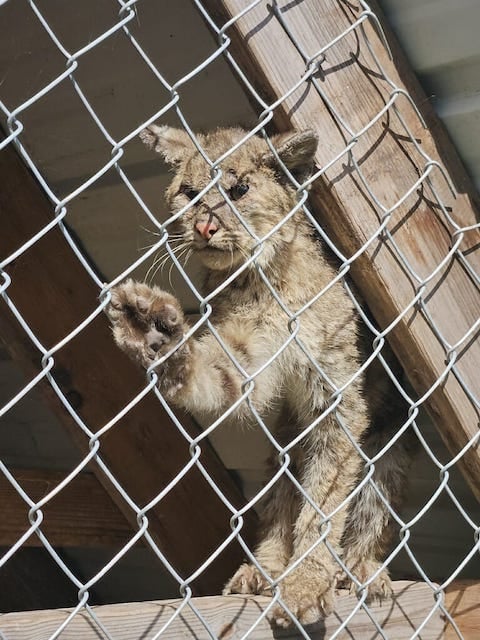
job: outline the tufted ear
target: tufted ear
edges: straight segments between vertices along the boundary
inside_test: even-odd
[[[274,135],[271,140],[276,149],[279,156],[286,166],[293,174],[301,177],[305,177],[311,172],[314,162],[314,157],[318,144],[318,136],[312,129],[307,129],[302,131],[292,131],[285,133]],[[262,162],[274,168],[279,166],[274,154],[270,151],[262,157]]]
[[[194,149],[194,145],[188,135],[184,130],[171,127],[166,125],[160,126],[152,124],[140,132],[140,137],[146,146],[161,154],[165,161],[171,165],[179,165],[185,157],[191,154]]]

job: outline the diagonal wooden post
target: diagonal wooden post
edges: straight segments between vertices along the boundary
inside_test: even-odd
[[[44,516],[41,529],[54,547],[105,547],[114,548],[127,543],[133,533],[131,527],[92,473],[81,473],[41,510]],[[8,548],[14,545],[29,527],[28,513],[30,508],[1,473],[0,478],[0,503],[2,507],[2,517],[0,521],[0,547]],[[65,473],[61,471],[15,468],[14,474],[19,483],[32,500],[39,501],[64,480]],[[43,547],[41,540],[34,534],[24,542],[23,547]]]
[[[286,95],[274,110],[274,120],[279,130],[310,127],[317,131],[320,141],[317,157],[318,167],[329,167],[315,183],[311,198],[315,214],[337,246],[348,259],[364,247],[350,268],[353,278],[381,328],[400,318],[388,337],[419,397],[424,396],[441,378],[441,382],[428,397],[427,408],[453,456],[470,442],[474,442],[458,462],[475,495],[480,499],[480,458],[478,453],[480,382],[480,343],[477,339],[480,302],[478,279],[480,271],[478,212],[473,202],[468,179],[452,147],[397,48],[392,63],[372,21],[367,17],[325,52],[325,60],[315,54],[349,28],[361,14],[360,2],[347,3],[336,0],[305,0],[301,2],[274,2],[289,30],[284,28],[270,3],[260,2],[231,24],[226,33],[232,41],[228,49],[261,96],[271,104]],[[203,4],[220,27],[246,8],[243,0],[205,0]],[[391,237],[378,232],[384,214],[370,193],[389,210],[411,190],[411,195],[395,207],[387,225]],[[308,67],[309,59],[320,63],[315,77],[323,96],[315,89],[312,80],[298,84]],[[394,95],[396,108],[412,134],[411,139],[392,107],[367,128]],[[404,92],[408,90],[421,108],[429,127],[425,130]],[[436,162],[444,165],[459,194],[454,198]],[[349,155],[341,152],[353,140],[352,153],[369,187],[363,183]],[[436,202],[437,193],[451,217],[462,231],[456,232]],[[376,65],[371,50],[398,89],[396,94]],[[341,127],[331,108],[352,128],[353,136]],[[448,254],[457,241],[465,260]],[[426,169],[435,194],[426,180],[414,187]],[[421,305],[411,303],[423,286]],[[447,353],[441,338],[455,348]],[[448,368],[451,357],[455,358],[455,371]],[[417,145],[432,159],[430,165]],[[370,47],[362,36],[364,28]]]
[[[59,229],[55,227],[5,269],[12,280],[7,292],[41,343],[48,348],[54,346],[97,307],[98,290],[68,245]],[[186,441],[166,414],[153,394],[149,394],[101,438],[99,454],[132,500],[142,507],[160,493],[191,458]],[[114,345],[107,318],[102,314],[55,355],[55,366],[52,372],[72,405],[92,431],[97,431],[122,409],[146,383],[142,375]],[[150,533],[176,571],[185,578],[197,570],[231,533],[230,512],[215,494],[198,469],[193,467],[159,504],[147,512]],[[8,147],[0,153],[0,173],[2,185],[0,192],[0,260],[6,258],[52,219],[53,211],[41,189],[13,150]],[[0,300],[0,333],[11,354],[31,378],[40,371],[41,354],[33,345],[4,302]],[[194,581],[192,587],[199,594],[217,593],[242,560],[243,554],[239,544],[234,540],[213,564]],[[207,442],[202,442],[201,460],[220,489],[232,504],[241,505],[244,500],[233,481]],[[88,452],[88,439],[73,421],[50,386],[46,383],[39,386],[62,423],[67,427],[83,453]],[[136,515],[96,464],[92,462],[91,469],[130,522],[133,530],[138,530]],[[255,515],[246,514],[243,534],[251,542]],[[182,421],[192,434],[200,432],[184,415]]]

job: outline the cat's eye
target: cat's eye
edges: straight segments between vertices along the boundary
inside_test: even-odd
[[[184,194],[188,199],[193,200],[199,193],[200,192],[190,187],[183,185],[180,189],[180,192]]]
[[[246,183],[238,183],[232,187],[229,191],[230,198],[235,201],[236,200],[237,200],[247,193],[249,189],[249,185]]]

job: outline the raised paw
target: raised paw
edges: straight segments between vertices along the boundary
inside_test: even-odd
[[[254,594],[258,595],[263,594],[269,594],[270,584],[259,570],[253,565],[247,564],[242,564],[234,575],[225,586],[223,591],[223,595],[236,594]]]
[[[271,622],[277,626],[287,628],[293,624],[293,616],[303,626],[315,623],[332,613],[334,606],[334,598],[333,579],[328,571],[323,566],[317,566],[316,571],[305,571],[300,568],[284,578],[280,584],[280,595],[289,612],[279,605],[274,608],[271,617]]]
[[[147,369],[155,360],[168,353],[179,343],[183,336],[184,324],[183,313],[179,304],[175,297],[157,287],[152,288],[142,283],[130,279],[111,290],[111,304],[106,308],[106,312],[112,324],[114,337],[116,344],[133,359]],[[179,354],[172,359],[179,360]],[[185,356],[184,349],[181,355]]]

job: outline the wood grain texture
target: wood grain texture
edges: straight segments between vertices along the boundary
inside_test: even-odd
[[[315,215],[347,260],[364,247],[351,266],[352,276],[381,328],[387,327],[405,312],[388,336],[419,398],[428,393],[428,410],[453,455],[458,453],[478,432],[479,412],[467,393],[480,398],[478,327],[463,341],[480,316],[478,284],[456,255],[440,266],[457,237],[435,199],[437,194],[457,226],[466,229],[478,223],[478,213],[468,178],[459,163],[456,154],[401,56],[391,62],[373,26],[367,21],[362,22],[372,48],[391,79],[402,90],[410,90],[430,126],[425,130],[405,96],[396,97],[396,108],[417,142],[433,161],[445,165],[459,193],[454,197],[437,167],[429,174],[430,184],[424,181],[397,207],[398,202],[414,185],[429,166],[391,108],[359,137],[351,151],[369,188],[362,182],[349,154],[343,154],[315,183],[311,197]],[[319,167],[325,167],[371,122],[392,96],[392,89],[379,71],[358,27],[329,48],[316,76],[322,97],[309,81],[282,100],[274,112],[274,121],[279,129],[311,127],[318,133],[320,142],[316,159]],[[229,49],[261,95],[271,102],[287,93],[306,71],[306,65],[293,41],[297,42],[307,57],[311,57],[349,27],[360,14],[358,3],[339,3],[334,0],[305,0],[301,3],[284,1],[277,3],[291,32],[288,36],[266,1],[256,5],[226,31],[233,41]],[[460,246],[469,268],[480,274],[480,232],[476,226],[464,232]],[[472,446],[458,462],[473,491],[479,497],[480,457]],[[245,5],[239,0],[205,1],[205,5],[220,26],[238,13]],[[450,372],[432,394],[428,392],[447,368],[446,343],[456,346],[456,375]],[[388,223],[389,236],[377,233],[385,210],[395,209]],[[326,102],[332,105],[351,131],[341,127]],[[412,302],[421,285],[423,310]],[[372,200],[371,192],[384,207],[384,211]]]
[[[50,543],[56,547],[118,547],[127,543],[132,535],[132,528],[105,490],[92,473],[81,473],[42,508],[43,518],[40,529],[47,536]],[[0,547],[12,547],[30,526],[28,515],[30,507],[2,474],[0,478],[0,501],[2,512],[0,523]],[[55,489],[67,477],[65,472],[46,470],[16,469],[12,472],[22,488],[33,501],[38,501]],[[25,541],[24,546],[42,546],[41,540],[34,534]]]
[[[223,640],[234,640],[244,637],[267,608],[271,600],[265,597],[241,596],[193,598],[192,606],[199,611],[211,634],[190,606],[181,607],[182,601],[178,600],[111,605],[94,608],[95,614],[108,631],[111,637],[117,640],[137,640],[141,638],[152,638],[171,620],[160,636],[163,639],[175,640],[179,638],[201,640],[209,640],[213,637]],[[422,583],[395,582],[395,598],[391,601],[369,606],[371,617],[361,608],[348,620],[358,602],[354,596],[344,595],[338,597],[335,612],[324,621],[306,628],[311,640],[321,640],[328,638],[344,624],[344,628],[336,638],[341,639],[370,640],[379,637],[376,625],[384,631],[386,637],[396,640],[407,640],[422,623],[427,621],[418,639],[423,640],[438,640],[442,637],[443,621],[435,606],[431,589]],[[7,640],[48,640],[68,616],[68,609],[6,614],[0,617],[0,631]],[[85,611],[81,611],[57,637],[63,640],[102,640],[107,638]],[[303,637],[297,630],[283,631],[273,630],[264,618],[251,631],[248,636],[251,640],[268,640],[279,637],[294,640]],[[172,617],[179,610],[177,617]]]
[[[446,599],[445,597],[446,608],[454,620],[461,634],[462,640],[477,640],[479,636],[480,624],[480,581],[464,580],[459,580],[453,582],[446,590]],[[445,629],[445,640],[458,640],[459,637],[453,625],[447,622]]]
[[[95,309],[99,292],[58,229],[54,228],[6,269],[12,281],[7,293],[42,344],[48,348],[60,341]],[[162,491],[191,459],[187,443],[151,393],[101,438],[99,452],[104,462],[134,502],[143,507]],[[117,414],[145,385],[143,376],[114,345],[106,317],[101,315],[55,355],[55,364],[52,374],[72,407],[94,433]],[[176,570],[184,577],[191,575],[212,554],[231,532],[230,513],[194,466],[156,507],[148,511],[149,531]],[[3,223],[0,238],[0,259],[7,257],[53,218],[54,209],[12,148],[6,148],[0,155],[0,217]],[[0,332],[11,355],[31,378],[40,371],[41,355],[31,342],[4,302],[0,300]],[[191,585],[199,594],[218,593],[222,585],[242,560],[243,552],[234,541],[211,566]],[[243,504],[243,497],[209,445],[204,441],[200,460],[232,504]],[[37,386],[84,453],[89,451],[88,439],[72,419],[50,386],[45,382]],[[127,518],[134,530],[138,530],[135,512],[125,502],[97,464],[93,463],[92,470]],[[252,538],[251,519],[247,513],[243,532],[247,540]],[[198,428],[183,415],[182,420],[192,434],[199,434]]]

